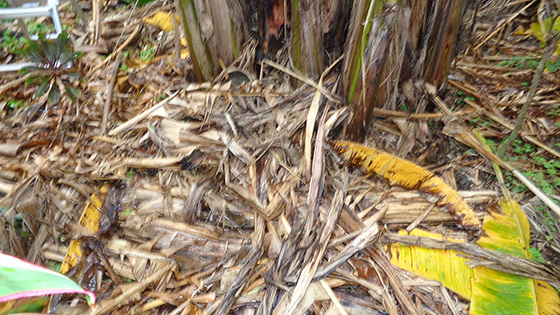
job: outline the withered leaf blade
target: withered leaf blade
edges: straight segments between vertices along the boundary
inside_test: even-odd
[[[126,190],[124,189],[126,185],[121,181],[116,181],[114,183],[103,185],[98,192],[92,194],[89,202],[86,206],[80,218],[79,223],[85,232],[90,234],[85,236],[99,236],[107,233],[115,225],[120,209],[121,201]],[[82,243],[81,239],[73,239],[70,243],[61,267],[61,273],[66,274],[75,266],[79,263],[83,256]]]
[[[366,146],[351,142],[344,141],[334,142],[333,147],[347,163],[360,168],[367,173],[379,175],[391,183],[407,189],[415,189],[437,197],[437,204],[445,209],[459,222],[465,227],[478,229],[481,224],[471,207],[459,196],[457,192],[448,185],[440,178],[436,176],[431,172],[411,162]]]

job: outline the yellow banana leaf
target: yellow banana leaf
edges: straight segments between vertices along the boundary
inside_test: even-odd
[[[159,11],[149,17],[145,17],[141,20],[146,23],[157,27],[165,32],[169,32],[174,30],[173,17],[177,22],[179,26],[179,22],[180,24],[179,16],[170,14],[167,12]],[[182,49],[179,57],[183,60],[187,58],[189,54],[188,49]],[[185,38],[181,37],[180,41],[183,47],[187,47],[187,42]],[[152,63],[158,60],[151,60]],[[139,63],[145,63],[144,61]]]
[[[444,208],[459,222],[466,227],[479,229],[480,222],[472,209],[458,194],[457,192],[448,185],[440,178],[436,176],[431,172],[411,162],[372,148],[366,147],[356,143],[343,141],[334,142],[334,148],[348,164],[359,167],[368,174],[377,174],[387,180],[391,183],[409,189],[416,189],[420,191],[434,196],[438,198],[437,205]]]
[[[431,249],[393,244],[390,248],[392,264],[428,279],[440,281],[443,285],[471,302],[469,314],[534,314],[545,315],[560,314],[560,297],[555,289],[546,282],[497,271],[481,266],[471,269],[466,264],[467,260],[455,251]],[[530,233],[528,220],[518,204],[510,199],[502,198],[500,202],[501,212],[494,211],[485,217],[483,228],[484,234],[477,243],[481,247],[529,259],[529,247]],[[416,229],[411,232],[412,235],[437,239],[442,239],[441,235],[431,233]],[[407,234],[405,230],[399,234]]]
[[[508,313],[523,314],[560,314],[560,298],[557,291],[546,282],[513,275],[488,269],[483,267],[475,267],[474,272],[471,314],[485,314],[489,313],[504,314]],[[501,212],[492,211],[490,216],[486,216],[483,227],[485,233],[479,240],[477,244],[484,248],[491,249],[524,258],[530,258],[530,226],[525,214],[517,203],[511,197],[505,186],[503,175],[500,168],[496,162],[491,161],[498,181],[505,197],[500,200]],[[482,136],[476,129],[472,131],[481,143],[485,145],[487,150],[491,150]]]
[[[157,27],[165,32],[168,32],[174,30],[173,18],[175,18],[178,24],[179,22],[178,16],[173,16],[170,14],[166,12],[158,11],[153,15],[149,17],[146,17],[142,19],[145,23],[156,26]]]
[[[544,44],[546,43],[546,37],[551,26],[552,18],[549,17],[539,22],[538,21],[531,24],[529,29],[524,33],[527,34],[532,35],[536,37]],[[552,31],[560,31],[560,20],[557,18],[552,26]],[[560,55],[560,43],[556,51],[555,50],[555,55]]]
[[[414,273],[426,279],[440,281],[444,286],[457,294],[466,300],[470,300],[471,294],[471,280],[473,277],[473,270],[467,267],[466,263],[468,259],[459,255],[459,252],[452,250],[438,250],[413,246],[408,246],[397,244],[390,245],[391,263],[400,268]],[[440,234],[434,233],[419,229],[415,229],[409,233],[405,229],[398,232],[402,235],[409,235],[441,240],[444,237]],[[457,242],[463,241],[447,238],[446,241]]]
[[[560,314],[560,298],[557,291],[546,282],[523,277],[493,270],[479,266],[473,269],[472,297],[471,301],[470,314]],[[502,198],[500,201],[501,213],[493,212],[485,218],[483,226],[484,234],[477,243],[481,247],[494,250],[528,259],[530,258],[530,225],[524,213],[518,203],[511,199]]]
[[[98,193],[93,193],[82,214],[79,221],[81,227],[85,229],[88,232],[92,234],[96,233],[99,229],[103,200],[109,186],[107,185],[103,185]],[[64,259],[62,263],[60,273],[65,274],[77,264],[83,255],[81,248],[81,240],[72,240],[70,243]]]

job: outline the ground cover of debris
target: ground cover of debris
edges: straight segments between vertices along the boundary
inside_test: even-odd
[[[305,83],[294,89],[297,78],[268,62],[255,67],[256,43],[249,43],[243,55],[211,83],[193,83],[189,61],[177,46],[173,31],[166,32],[144,21],[156,11],[173,12],[173,2],[136,8],[108,3],[99,20],[82,27],[73,10],[61,11],[75,50],[85,52],[75,66],[82,73],[81,95],[75,103],[64,97],[56,106],[49,105],[46,98],[33,98],[35,90],[22,81],[19,74],[3,74],[0,80],[0,209],[3,227],[0,231],[0,251],[59,270],[72,240],[81,240],[82,257],[68,275],[98,295],[98,303],[92,310],[80,296],[64,296],[50,302],[53,310],[62,314],[221,314],[252,314],[257,310],[279,314],[313,313],[318,314],[468,314],[469,302],[448,291],[437,282],[425,280],[391,265],[389,251],[399,230],[419,227],[473,244],[478,234],[465,228],[418,191],[401,189],[344,164],[330,143],[340,138],[350,112],[334,93],[338,78],[335,72],[323,82],[323,93]],[[525,99],[542,50],[539,40],[519,28],[529,29],[530,19],[512,9],[501,20],[479,20],[472,39],[455,60],[447,94],[441,97],[456,119],[479,130],[492,147],[510,131]],[[490,161],[453,137],[440,108],[433,106],[424,113],[375,109],[375,121],[365,143],[410,160],[439,175],[463,197],[481,220],[501,194]],[[510,163],[523,172],[553,199],[560,200],[560,182],[556,174],[560,169],[560,81],[554,56],[543,76],[520,137],[507,154]],[[506,184],[530,217],[533,247],[538,248],[545,265],[557,267],[560,262],[560,237],[556,218],[511,173],[505,172]],[[101,227],[93,233],[81,224],[82,213],[97,201]],[[424,133],[412,135],[406,132],[409,125],[420,126]],[[15,58],[3,50],[4,63]],[[558,272],[551,282],[560,283]]]

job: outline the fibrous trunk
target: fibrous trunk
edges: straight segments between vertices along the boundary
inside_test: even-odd
[[[437,87],[439,93],[445,89],[450,66],[455,53],[466,4],[466,0],[400,0],[395,4],[390,1],[371,0],[354,2],[351,25],[345,49],[346,60],[343,68],[344,78],[344,88],[348,101],[352,106],[352,119],[346,131],[347,138],[354,140],[362,139],[371,121],[371,113],[374,107],[381,107],[394,110],[400,99],[413,112],[423,112],[426,104],[421,97],[423,92],[414,87],[422,87],[424,83],[429,83]],[[407,86],[407,93],[403,93],[403,86]]]
[[[220,65],[230,65],[239,54],[240,46],[247,37],[250,13],[250,7],[246,1],[238,0],[176,0],[176,6],[181,18],[184,33],[193,65],[195,77],[199,81],[210,80],[220,71]]]

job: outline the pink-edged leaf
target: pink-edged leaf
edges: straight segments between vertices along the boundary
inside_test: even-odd
[[[76,293],[81,294],[85,294],[87,302],[91,305],[95,303],[96,298],[94,293],[83,289],[69,278],[56,272],[11,256],[0,253],[0,303],[16,299],[38,296],[57,294],[71,294]]]

